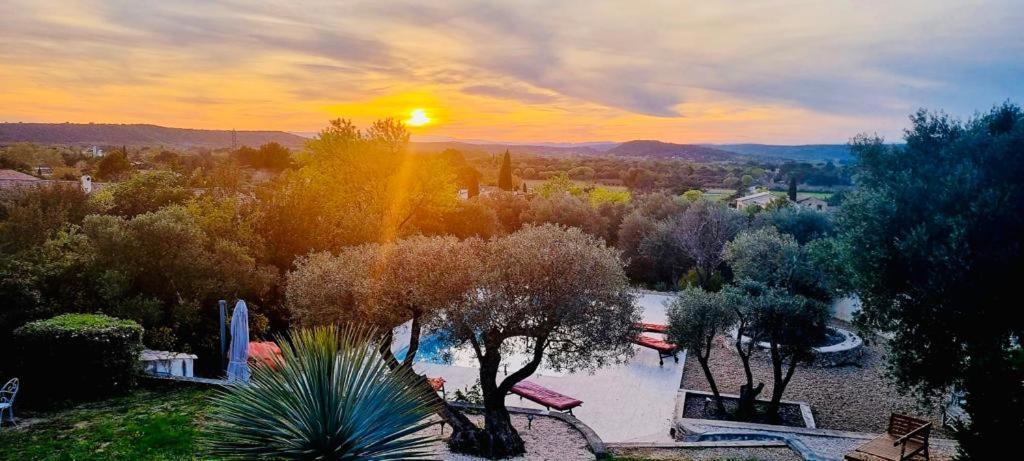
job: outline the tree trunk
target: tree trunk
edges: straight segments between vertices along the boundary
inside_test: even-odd
[[[725,415],[726,411],[716,382],[709,366],[709,361],[711,350],[713,346],[713,335],[705,341],[705,350],[703,354],[699,351],[696,351],[696,355],[704,373],[715,400],[716,410],[719,415]]]
[[[505,396],[497,382],[497,376],[500,365],[500,356],[494,353],[482,357],[480,370],[481,386],[484,396],[484,411],[485,425],[482,430],[474,428],[472,431],[453,434],[450,446],[453,451],[492,458],[506,458],[516,456],[525,453],[525,444],[512,424],[509,414],[504,404]],[[496,350],[488,347],[489,351]]]
[[[783,369],[785,357],[781,352],[778,345],[773,342],[771,345],[771,357],[773,368],[773,385],[772,396],[767,408],[766,416],[770,421],[779,421],[779,411],[781,399],[788,384],[793,375],[798,364],[798,361],[795,356],[791,356],[789,365],[783,375]]]
[[[456,446],[460,446],[466,443],[463,439],[467,437],[474,437],[477,428],[465,415],[442,399],[428,382],[426,376],[419,375],[418,385],[428,391],[428,395],[433,396],[433,403],[438,410],[437,413],[446,423],[452,427],[453,434],[449,442],[454,452]],[[390,349],[394,334],[389,330],[382,337],[379,351],[391,370],[397,370],[407,366],[411,367],[411,360],[407,364],[399,363]],[[410,347],[409,355],[416,354]]]
[[[755,342],[755,338],[751,338],[745,350],[742,339],[745,332],[745,327],[741,324],[738,328],[735,346],[743,366],[746,380],[745,384],[741,385],[736,419],[743,421],[748,421],[752,420],[755,414],[755,402],[757,397],[762,391],[764,386],[763,382],[754,387],[753,382],[753,377],[749,362]]]

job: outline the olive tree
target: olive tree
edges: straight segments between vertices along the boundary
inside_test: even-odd
[[[301,326],[332,324],[350,324],[373,327],[382,332],[379,351],[391,368],[410,368],[416,356],[423,327],[441,313],[461,300],[471,290],[477,263],[471,248],[480,244],[478,240],[461,241],[453,237],[425,237],[419,236],[384,244],[367,244],[345,248],[336,255],[325,252],[315,253],[298,260],[295,270],[288,275],[287,300],[295,322]],[[393,329],[405,322],[409,322],[409,340],[404,358],[399,362],[392,353]],[[456,429],[472,430],[473,426],[462,414],[439,401],[440,415]]]
[[[639,313],[617,252],[601,240],[578,229],[547,224],[540,226],[528,226],[517,232],[488,242],[479,249],[479,269],[475,276],[475,287],[467,293],[462,302],[447,311],[438,324],[450,341],[470,345],[478,361],[484,408],[484,429],[462,434],[457,427],[451,441],[453,450],[495,457],[514,456],[525,452],[523,441],[512,425],[504,398],[512,387],[534,373],[544,361],[550,368],[567,371],[590,370],[625,359],[632,353],[631,341],[638,332]],[[521,367],[498,380],[499,371],[515,352],[525,357]]]
[[[752,388],[749,360],[753,345],[759,342],[768,342],[773,372],[772,396],[768,409],[768,418],[776,418],[781,397],[798,365],[813,360],[812,349],[823,337],[828,319],[828,311],[822,300],[828,296],[828,291],[823,285],[823,278],[810,262],[807,254],[791,235],[778,233],[773,227],[743,231],[724,248],[723,255],[738,281],[730,291],[739,321],[736,346],[749,380],[741,393],[741,414],[745,417],[752,416],[753,400],[763,387]]]
[[[723,333],[734,323],[735,315],[728,305],[725,297],[722,293],[706,291],[699,288],[686,288],[678,293],[669,306],[667,311],[669,323],[668,336],[670,341],[686,349],[690,355],[695,356],[702,369],[714,396],[717,410],[721,415],[726,413],[718,387],[709,366],[709,360],[715,336]]]
[[[784,288],[775,287],[752,281],[743,281],[731,289],[731,294],[749,325],[745,332],[749,343],[767,342],[773,373],[772,395],[765,413],[769,420],[777,419],[781,398],[799,364],[814,361],[813,348],[819,341],[829,317],[826,304],[798,295],[791,294]],[[737,339],[737,343],[744,342],[741,334]]]
[[[861,325],[888,333],[892,371],[900,388],[929,394],[955,387],[965,392],[965,410],[971,419],[956,431],[962,459],[997,459],[1005,457],[1004,443],[1024,433],[1024,350],[1021,346],[1024,335],[1024,309],[1020,309],[1020,291],[1015,282],[1024,275],[1024,253],[1021,246],[1024,221],[1024,110],[1008,102],[965,122],[922,111],[911,117],[912,125],[905,133],[905,144],[891,144],[875,137],[859,137],[852,146],[858,160],[858,191],[851,194],[841,209],[839,223],[855,290],[863,302]]]

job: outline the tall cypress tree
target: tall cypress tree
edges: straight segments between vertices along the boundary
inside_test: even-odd
[[[789,200],[793,201],[797,201],[797,181],[795,176],[791,176],[789,182],[788,192],[788,196]]]
[[[510,154],[506,149],[499,172],[498,181],[498,188],[502,190],[509,191],[513,190],[512,173]]]

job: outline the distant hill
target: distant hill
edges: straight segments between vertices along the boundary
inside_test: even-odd
[[[483,152],[491,154],[503,153],[506,149],[514,153],[519,153],[535,155],[568,155],[572,154],[589,155],[599,154],[606,150],[602,148],[604,143],[597,143],[600,147],[582,144],[576,145],[543,144],[537,145],[489,143],[472,143],[453,141],[443,141],[439,142],[411,142],[414,152],[429,153],[434,153],[449,149],[453,149],[466,152]]]
[[[854,159],[848,145],[840,144],[794,145],[736,144],[728,144],[726,145],[707,145],[715,148],[740,154],[766,159],[805,161],[833,161],[848,162]]]
[[[651,140],[636,140],[626,142],[606,151],[607,154],[621,156],[630,156],[667,159],[674,158],[703,162],[734,160],[742,156],[735,153],[712,147],[690,144],[677,144]]]
[[[160,145],[184,147],[204,147],[209,148],[230,147],[232,143],[232,130],[207,130],[174,128],[145,124],[107,124],[35,123],[0,123],[0,143],[25,142],[56,144],[148,145]],[[273,141],[292,148],[303,146],[305,138],[281,131],[235,131],[237,144],[255,147]]]

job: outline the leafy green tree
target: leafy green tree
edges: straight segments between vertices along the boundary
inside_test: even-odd
[[[703,192],[699,190],[693,189],[694,190],[689,190],[683,193],[682,196],[686,201],[691,202],[695,202],[703,198]]]
[[[506,150],[503,156],[499,172],[497,185],[500,190],[509,191],[513,190],[514,186],[512,176],[511,158],[508,150]]]
[[[750,342],[767,342],[773,370],[772,394],[765,414],[769,420],[777,420],[781,399],[798,366],[814,360],[813,349],[821,339],[829,318],[827,306],[823,303],[790,293],[784,288],[767,285],[762,283],[746,280],[740,282],[736,288],[730,289],[730,297],[739,304],[749,322],[747,333]]]
[[[640,319],[634,296],[615,250],[604,245],[602,241],[577,229],[544,224],[537,227],[530,226],[508,236],[492,240],[481,248],[479,269],[471,272],[475,282],[468,295],[441,317],[439,327],[452,342],[470,345],[478,362],[484,405],[485,427],[479,431],[454,431],[451,444],[454,450],[501,458],[522,454],[525,450],[522,439],[512,425],[504,400],[511,388],[534,373],[542,364],[558,370],[591,370],[620,360],[632,353],[631,341],[638,332],[634,324]],[[529,357],[520,369],[512,370],[499,382],[498,376],[510,350],[517,350]]]
[[[753,183],[753,177],[750,175],[743,175],[740,179],[741,185],[745,188],[749,188]]]
[[[109,181],[117,180],[126,176],[132,169],[132,165],[128,158],[128,154],[126,149],[115,150],[106,154],[97,162],[96,169],[96,175],[97,179]]]
[[[725,332],[734,322],[734,315],[727,303],[726,297],[722,293],[706,291],[699,288],[688,288],[679,292],[668,307],[667,311],[669,323],[668,337],[670,341],[686,349],[689,354],[696,357],[704,373],[705,377],[714,396],[717,412],[724,415],[726,411],[717,385],[709,365],[709,361],[715,337]]]
[[[55,184],[50,186],[0,190],[0,253],[11,254],[40,245],[58,231],[65,229],[70,225],[80,224],[82,220],[91,210],[87,195],[76,185]]]
[[[393,368],[411,368],[417,354],[423,328],[468,293],[473,285],[473,272],[477,264],[472,248],[480,243],[475,240],[461,241],[453,237],[427,237],[417,236],[382,244],[375,243],[346,247],[336,255],[325,252],[311,254],[298,260],[294,271],[288,273],[287,300],[294,324],[305,326],[340,324],[371,326],[383,332],[380,353]],[[458,411],[438,399],[435,407],[448,424],[457,430],[473,430],[473,424]],[[408,321],[409,340],[400,363],[392,352],[392,331]],[[420,385],[430,388],[425,380]]]
[[[544,197],[550,197],[556,195],[566,194],[578,196],[583,194],[583,189],[576,184],[567,174],[561,172],[551,177],[539,186],[535,188],[535,192]]]
[[[124,181],[105,187],[91,196],[92,207],[101,213],[126,217],[133,217],[144,213],[156,211],[166,206],[182,204],[194,196],[192,191],[185,186],[183,178],[179,174],[164,170],[137,173]]]
[[[771,225],[782,233],[791,235],[801,244],[805,244],[814,239],[831,236],[834,232],[834,227],[831,219],[828,214],[803,207],[786,206],[771,210],[766,213],[758,213],[755,218],[755,225]]]
[[[1024,326],[1024,310],[1019,308],[1019,291],[1013,282],[1024,277],[1024,256],[1021,244],[1024,225],[1024,115],[1019,106],[1007,103],[964,122],[921,110],[911,117],[912,126],[904,133],[905,145],[891,145],[876,137],[859,136],[852,144],[859,164],[858,191],[849,194],[842,208],[839,226],[863,309],[859,321],[863,326],[892,334],[889,356],[896,381],[905,390],[915,389],[926,396],[954,387],[965,392],[965,410],[971,418],[957,429],[961,459],[997,459],[1005,456],[1005,443],[1024,433],[1024,369],[1014,357],[1020,355]]]
[[[590,204],[584,197],[577,197],[563,192],[546,196],[537,197],[529,202],[529,208],[522,213],[521,218],[523,222],[538,224],[548,223],[561,224],[567,226],[577,227],[592,235],[604,238],[606,223],[601,215]]]
[[[299,170],[286,170],[267,188],[259,192],[263,207],[261,226],[272,250],[271,259],[279,268],[289,268],[296,256],[322,250],[335,251],[344,246],[370,242],[385,242],[416,233],[415,223],[423,216],[436,216],[452,209],[457,201],[455,173],[448,161],[439,156],[419,155],[408,149],[408,134],[401,123],[390,120],[376,122],[364,134],[347,120],[333,120],[298,156]]]
[[[434,457],[429,447],[434,439],[421,433],[434,424],[427,419],[434,412],[432,392],[415,385],[418,379],[411,369],[391,370],[374,350],[375,338],[364,330],[321,327],[299,330],[281,342],[283,356],[275,359],[273,366],[258,365],[253,368],[250,384],[224,387],[212,399],[204,438],[208,453],[222,459],[392,459],[425,460]]]
[[[215,325],[199,315],[201,306],[215,306],[218,299],[244,298],[257,304],[276,282],[276,271],[258,263],[251,250],[241,243],[209,234],[184,206],[169,206],[154,212],[145,213],[129,219],[107,215],[90,215],[84,220],[82,228],[94,255],[91,264],[99,270],[96,290],[100,291],[110,304],[93,308],[137,321],[146,328],[146,345],[162,349],[207,351],[214,349]]]

